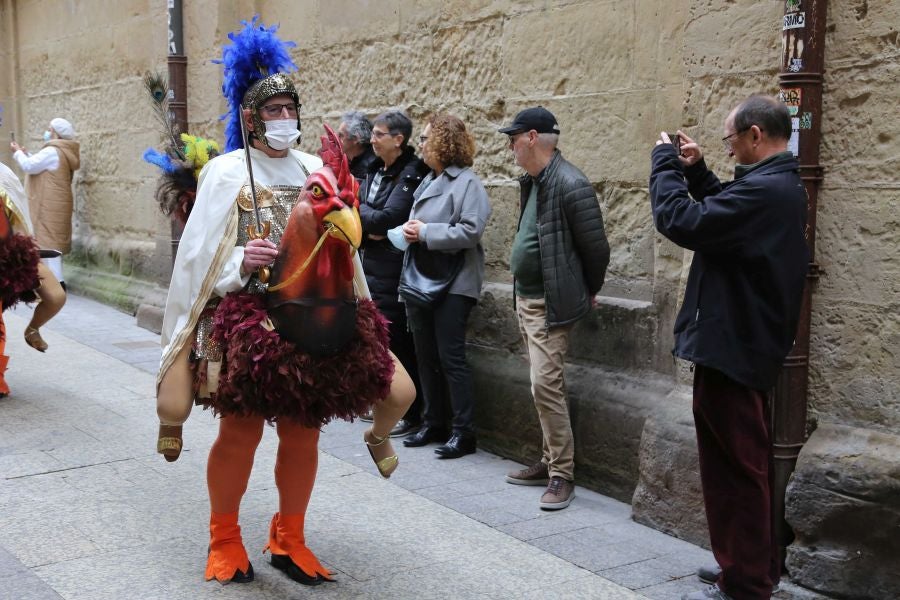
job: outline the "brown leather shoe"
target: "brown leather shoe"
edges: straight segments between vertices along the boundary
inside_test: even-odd
[[[549,481],[549,477],[547,465],[539,461],[531,466],[523,469],[511,471],[506,475],[506,482],[518,485],[529,485],[533,486],[542,485],[547,485]]]
[[[558,476],[552,476],[545,492],[542,496],[539,505],[541,509],[548,510],[558,510],[568,507],[574,495],[574,483]]]

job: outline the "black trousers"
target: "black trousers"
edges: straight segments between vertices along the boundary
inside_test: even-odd
[[[468,319],[475,302],[473,298],[450,293],[443,301],[434,305],[406,304],[408,323],[413,336],[418,364],[424,404],[424,425],[448,429],[448,413],[453,412],[449,424],[454,433],[474,434],[474,389],[471,371],[466,358],[466,331]]]
[[[771,410],[768,395],[740,384],[717,370],[696,365],[694,375],[693,408],[698,444],[701,481],[712,549],[717,562],[723,568],[718,584],[724,592],[736,600],[770,599],[772,586],[778,582],[780,573],[777,541],[773,531],[771,492],[774,475],[770,419]]]

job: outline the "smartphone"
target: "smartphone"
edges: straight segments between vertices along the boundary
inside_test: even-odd
[[[671,141],[675,148],[677,154],[681,155],[681,140],[680,136],[676,133],[669,133],[668,135]]]
[[[11,142],[15,142],[15,136],[14,132],[11,131],[10,134]]]

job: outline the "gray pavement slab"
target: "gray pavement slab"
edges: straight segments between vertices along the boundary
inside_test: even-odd
[[[208,532],[208,507],[205,482],[206,453],[216,435],[216,422],[210,413],[196,409],[185,426],[185,450],[177,463],[166,463],[154,451],[157,424],[154,395],[159,336],[136,326],[134,317],[85,298],[70,296],[63,312],[41,330],[51,349],[40,355],[21,341],[30,310],[22,306],[7,312],[10,397],[0,400],[0,600],[40,599],[305,598],[590,598],[594,599],[673,598],[702,587],[693,575],[696,566],[713,560],[710,552],[630,521],[630,506],[579,487],[569,509],[550,513],[537,508],[542,488],[506,484],[503,476],[517,464],[482,451],[455,461],[437,460],[432,447],[405,448],[395,439],[401,465],[390,481],[379,478],[360,437],[368,424],[336,422],[326,426],[321,437],[319,474],[307,517],[307,540],[322,562],[333,571],[338,582],[313,588],[300,587],[269,566],[261,552],[277,499],[272,474],[277,436],[266,431],[240,512],[245,541],[258,577],[253,584],[224,586],[203,580]]]

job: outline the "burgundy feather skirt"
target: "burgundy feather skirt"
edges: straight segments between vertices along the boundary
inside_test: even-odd
[[[13,306],[22,300],[31,301],[35,299],[33,292],[41,284],[38,275],[39,250],[34,238],[20,234],[14,234],[0,240],[0,301],[4,310]]]
[[[219,304],[213,318],[213,339],[224,347],[223,362],[217,389],[210,398],[198,399],[198,403],[220,415],[261,416],[271,422],[281,418],[291,418],[310,428],[318,428],[335,418],[351,419],[367,412],[373,405],[388,396],[395,366],[389,352],[388,323],[371,300],[360,300],[357,310],[357,336],[340,352],[332,356],[316,357],[298,351],[294,345],[261,325],[267,318],[263,295],[241,292],[227,295]]]

